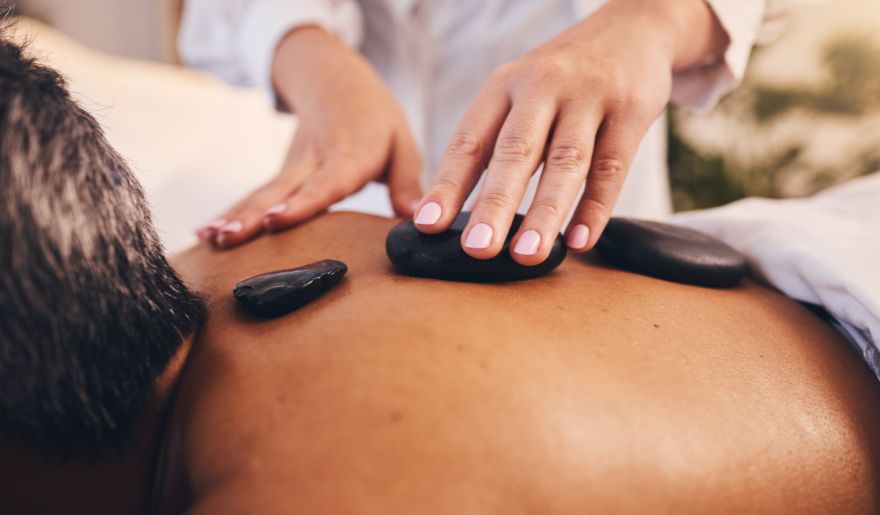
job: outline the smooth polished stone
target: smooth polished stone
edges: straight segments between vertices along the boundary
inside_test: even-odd
[[[599,240],[596,248],[603,258],[615,266],[641,274],[677,282],[710,287],[732,287],[739,283],[749,270],[745,258],[730,246],[706,234],[687,228],[658,222],[626,218],[612,218]]]
[[[418,231],[412,221],[403,221],[390,231],[386,240],[386,253],[399,272],[407,275],[456,281],[479,282],[501,282],[522,280],[538,277],[549,273],[559,266],[565,258],[567,250],[562,236],[558,235],[553,244],[550,256],[543,263],[533,266],[520,265],[511,258],[509,247],[511,239],[525,218],[521,215],[516,215],[501,252],[494,258],[486,260],[475,259],[467,255],[461,247],[461,237],[470,216],[470,212],[461,212],[447,231],[434,235],[425,234]]]
[[[347,271],[347,266],[342,262],[328,259],[292,269],[262,274],[244,280],[235,285],[233,295],[247,311],[258,316],[269,318],[280,316],[291,312],[311,302],[326,292],[341,280]]]

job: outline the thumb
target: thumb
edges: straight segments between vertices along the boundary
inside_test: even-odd
[[[398,137],[394,146],[392,160],[388,178],[388,184],[391,203],[395,213],[399,217],[408,218],[412,217],[416,206],[423,194],[421,186],[422,159],[419,150],[411,137],[407,135]]]

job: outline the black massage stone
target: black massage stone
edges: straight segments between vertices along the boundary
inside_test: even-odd
[[[347,271],[347,267],[344,263],[334,260],[323,260],[318,262],[292,269],[258,275],[244,280],[235,285],[233,295],[246,310],[259,317],[270,318],[281,316],[308,304],[326,292],[341,280]]]
[[[562,236],[558,235],[547,260],[537,266],[524,266],[515,262],[509,254],[509,242],[523,221],[523,216],[517,214],[501,251],[495,258],[484,260],[475,259],[467,255],[461,248],[461,238],[470,216],[470,212],[461,212],[448,230],[440,234],[430,235],[419,232],[412,221],[404,221],[393,228],[388,235],[386,242],[386,253],[399,272],[412,276],[456,281],[479,282],[501,282],[522,280],[538,277],[549,273],[559,266],[565,258],[567,250]]]
[[[597,244],[597,249],[604,259],[615,266],[645,275],[682,283],[718,288],[733,287],[747,274],[748,266],[743,256],[726,244],[706,234],[683,227],[651,221],[625,218],[612,218]]]

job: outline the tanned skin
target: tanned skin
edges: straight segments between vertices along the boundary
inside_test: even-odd
[[[713,290],[670,283],[611,269],[590,258],[570,257],[553,275],[527,282],[493,285],[454,283],[395,276],[384,254],[383,240],[395,221],[344,212],[323,216],[298,228],[225,253],[201,245],[177,257],[174,266],[207,303],[208,319],[191,343],[187,341],[160,379],[154,400],[123,449],[47,459],[45,450],[0,444],[0,513],[55,514],[186,513],[190,515],[262,514],[761,513],[872,513],[878,510],[880,386],[857,355],[837,333],[800,304],[750,282],[731,290]],[[230,294],[234,282],[253,274],[300,265],[323,258],[342,259],[351,269],[344,282],[319,300],[284,318],[260,322],[239,310]]]
[[[171,406],[178,382],[192,346],[192,337],[185,339],[177,353],[157,382],[152,400],[123,443],[99,450],[79,446],[61,452],[55,447],[0,441],[0,513],[36,515],[46,514],[83,515],[153,514],[156,501],[154,497],[157,467]]]
[[[483,513],[869,513],[878,509],[880,386],[846,342],[831,328],[798,303],[748,281],[737,289],[717,290],[674,284],[608,268],[591,258],[571,257],[551,276],[516,284],[485,285],[445,282],[394,275],[385,256],[382,242],[395,221],[354,214],[331,214],[288,232],[222,254],[202,245],[177,257],[176,267],[206,299],[210,315],[185,368],[164,453],[161,491],[168,512],[188,511],[190,515],[321,513]],[[234,282],[257,273],[296,266],[325,258],[343,259],[351,269],[344,282],[321,299],[291,315],[271,321],[255,320],[239,310],[230,294]]]

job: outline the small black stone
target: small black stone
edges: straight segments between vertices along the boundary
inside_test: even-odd
[[[726,244],[701,232],[678,226],[651,221],[625,218],[612,218],[598,242],[597,249],[604,259],[615,266],[645,275],[682,283],[712,287],[733,287],[748,273],[748,265],[743,256]]]
[[[260,317],[271,318],[286,314],[311,302],[327,291],[341,280],[347,271],[347,266],[342,262],[328,259],[292,269],[262,274],[244,280],[235,285],[233,295],[246,310]]]
[[[388,235],[386,242],[386,253],[399,272],[407,275],[456,281],[481,282],[497,282],[514,281],[538,277],[549,273],[559,266],[565,258],[567,250],[562,236],[558,235],[554,242],[550,255],[543,263],[533,266],[521,265],[513,260],[509,252],[510,240],[520,226],[524,217],[517,213],[499,256],[486,260],[481,260],[470,257],[462,250],[460,239],[470,217],[470,212],[462,212],[456,218],[448,230],[440,234],[430,235],[419,232],[412,221],[404,221],[393,228]]]

